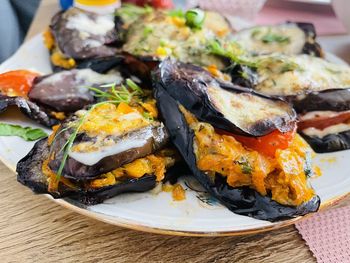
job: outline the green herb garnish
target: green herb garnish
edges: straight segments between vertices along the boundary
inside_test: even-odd
[[[276,34],[270,33],[266,33],[261,39],[262,42],[267,44],[270,43],[278,43],[285,44],[290,43],[290,37]]]
[[[118,87],[117,87],[115,83],[113,84],[101,85],[100,88],[91,87],[86,87],[95,93],[94,96],[103,100],[108,100],[113,101],[116,103],[122,103],[120,102],[130,103],[134,96],[144,95],[142,90],[135,82],[130,79],[126,79],[126,83],[127,87],[123,84]],[[101,88],[109,88],[109,90],[105,91],[104,92]],[[128,90],[131,89],[131,91]]]
[[[29,127],[23,127],[19,125],[15,125],[3,123],[0,123],[0,136],[17,136],[22,138],[27,141],[34,141],[48,136],[47,135],[42,129]]]
[[[257,64],[253,59],[249,59],[243,56],[243,51],[240,46],[236,43],[234,42],[226,43],[225,49],[220,42],[219,40],[213,40],[208,42],[207,46],[209,53],[229,58],[233,62],[240,65],[245,65],[252,68],[257,68]]]
[[[167,15],[173,17],[178,17],[183,18],[185,17],[185,13],[180,9],[173,9],[175,10],[170,10],[166,12]]]
[[[252,174],[253,169],[251,165],[248,160],[247,160],[243,157],[239,160],[233,161],[237,164],[240,165],[241,169],[243,174]]]
[[[123,20],[126,20],[126,22],[130,23],[134,21],[140,17],[140,16],[152,13],[153,12],[153,8],[149,6],[141,7],[131,4],[124,4],[119,8],[117,9],[115,14],[116,16],[120,16]]]
[[[205,13],[203,10],[199,9],[190,9],[185,13],[186,25],[191,28],[196,29],[201,29],[204,23],[205,19]]]

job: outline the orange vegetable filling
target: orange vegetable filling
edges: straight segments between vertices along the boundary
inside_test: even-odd
[[[312,150],[300,136],[296,135],[288,148],[283,150],[279,149],[276,151],[275,156],[271,157],[245,147],[233,137],[216,133],[213,127],[209,124],[198,122],[194,116],[181,107],[186,119],[195,135],[194,142],[194,146],[198,168],[214,176],[216,173],[227,178],[227,182],[230,186],[235,187],[248,186],[263,195],[271,194],[273,200],[284,205],[288,205],[297,206],[309,200],[314,196],[314,192],[307,182],[306,167],[308,167],[307,160],[311,154]],[[317,173],[317,169],[311,167],[313,173]]]

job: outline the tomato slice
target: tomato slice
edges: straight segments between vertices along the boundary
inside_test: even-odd
[[[0,93],[4,94],[8,96],[19,96],[26,97],[28,93],[32,87],[34,80],[39,74],[31,71],[25,70],[13,70],[15,71],[11,71],[0,74]]]
[[[350,111],[344,111],[342,112],[334,113],[329,117],[323,116],[317,117],[310,119],[305,120],[301,119],[301,120],[298,124],[298,129],[301,130],[312,127],[318,129],[322,130],[330,126],[342,123],[347,123],[350,119]]]
[[[246,147],[259,152],[270,157],[274,157],[277,149],[285,149],[289,147],[291,142],[295,136],[297,127],[296,124],[292,131],[283,133],[277,130],[274,131],[264,136],[258,137],[252,137],[236,135],[222,130],[217,130],[218,133],[226,135],[232,136]]]

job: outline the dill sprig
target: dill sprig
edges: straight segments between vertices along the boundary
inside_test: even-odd
[[[98,88],[92,87],[86,87],[95,93],[94,96],[101,99],[113,101],[116,103],[119,103],[124,102],[129,104],[132,100],[134,97],[143,95],[143,91],[142,90],[135,82],[130,79],[126,79],[126,86],[122,84],[117,89],[116,83],[110,84],[102,85]],[[101,88],[109,88],[109,90],[105,91],[104,92]]]
[[[65,165],[70,151],[77,136],[80,130],[86,119],[93,110],[97,107],[105,104],[110,103],[117,105],[123,102],[129,104],[132,100],[134,96],[138,96],[143,95],[143,91],[135,82],[130,79],[126,79],[126,86],[122,84],[117,90],[116,83],[103,85],[99,87],[104,88],[110,88],[108,92],[102,90],[94,87],[87,87],[91,90],[95,92],[95,96],[107,100],[92,105],[90,109],[81,117],[75,128],[73,133],[69,137],[67,141],[61,149],[60,152],[63,151],[63,156],[56,177],[58,181],[62,173]]]

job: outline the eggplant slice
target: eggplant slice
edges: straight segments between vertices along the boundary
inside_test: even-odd
[[[325,136],[321,138],[314,136],[309,136],[305,134],[301,131],[300,134],[309,144],[316,153],[323,153],[339,151],[346,150],[350,149],[350,130],[346,131],[334,134],[330,134]]]
[[[217,37],[225,37],[230,34],[232,30],[228,22],[220,14],[206,11],[206,19],[201,29],[193,30],[189,27],[185,25],[185,18],[175,17],[165,11],[159,10],[147,12],[128,26],[128,30],[122,50],[127,54],[134,57],[139,63],[133,61],[133,64],[141,74],[141,77],[147,77],[153,67],[163,60],[168,56],[175,58],[181,61],[203,66],[215,65],[222,70],[228,65],[228,61],[224,58],[219,57],[215,55],[208,54],[204,41],[214,40]]]
[[[203,172],[197,168],[196,159],[193,146],[194,135],[192,130],[189,127],[183,115],[179,109],[180,104],[165,89],[162,85],[155,85],[155,97],[164,122],[169,132],[171,140],[187,163],[193,174],[204,187],[211,194],[221,202],[229,209],[235,213],[263,220],[276,221],[303,215],[308,213],[317,211],[320,204],[320,200],[318,196],[314,196],[311,200],[297,207],[285,206],[273,201],[269,196],[262,196],[255,191],[246,187],[234,188],[230,187],[224,179],[217,175],[214,178]]]
[[[28,94],[30,100],[42,106],[58,112],[73,112],[83,108],[85,106],[94,102],[94,93],[86,87],[97,87],[103,84],[115,83],[118,85],[122,84],[123,78],[118,71],[113,71],[106,74],[100,74],[90,69],[74,69],[67,71],[63,71],[37,78],[32,88]]]
[[[77,183],[77,188],[70,188],[60,183],[57,193],[48,192],[48,186],[47,177],[43,174],[42,169],[43,161],[50,157],[49,147],[47,143],[47,139],[42,139],[35,144],[33,149],[21,160],[17,163],[17,174],[18,172],[17,180],[24,185],[26,185],[36,193],[41,194],[47,193],[56,198],[70,197],[86,205],[92,205],[100,203],[107,199],[126,192],[144,192],[153,189],[156,184],[156,178],[152,175],[146,175],[137,179],[127,179],[117,184],[96,189],[82,190]]]
[[[290,131],[295,126],[296,118],[296,114],[289,104],[279,99],[267,97],[254,92],[254,91],[234,85],[228,82],[221,81],[211,76],[210,73],[199,67],[190,64],[186,64],[166,59],[160,65],[153,75],[153,80],[155,88],[161,87],[167,91],[171,96],[188,109],[199,119],[214,125],[217,128],[225,130],[233,133],[252,136],[263,136],[277,129],[283,132]]]
[[[258,26],[243,30],[235,33],[232,39],[245,48],[245,50],[256,55],[275,53],[280,53],[288,55],[307,54],[319,57],[323,57],[323,52],[320,46],[316,41],[316,31],[312,23],[290,22],[269,26]]]
[[[64,56],[78,60],[106,57],[115,55],[117,50],[114,46],[119,40],[117,31],[115,27],[114,17],[113,14],[107,15],[101,15],[89,12],[76,8],[72,8],[58,13],[52,18],[50,28],[58,48]]]
[[[12,97],[0,94],[0,113],[5,111],[10,106],[15,106],[19,108],[24,115],[38,123],[39,123],[47,127],[51,127],[59,123],[59,120],[58,120],[46,110],[40,107],[34,103],[22,97]]]

